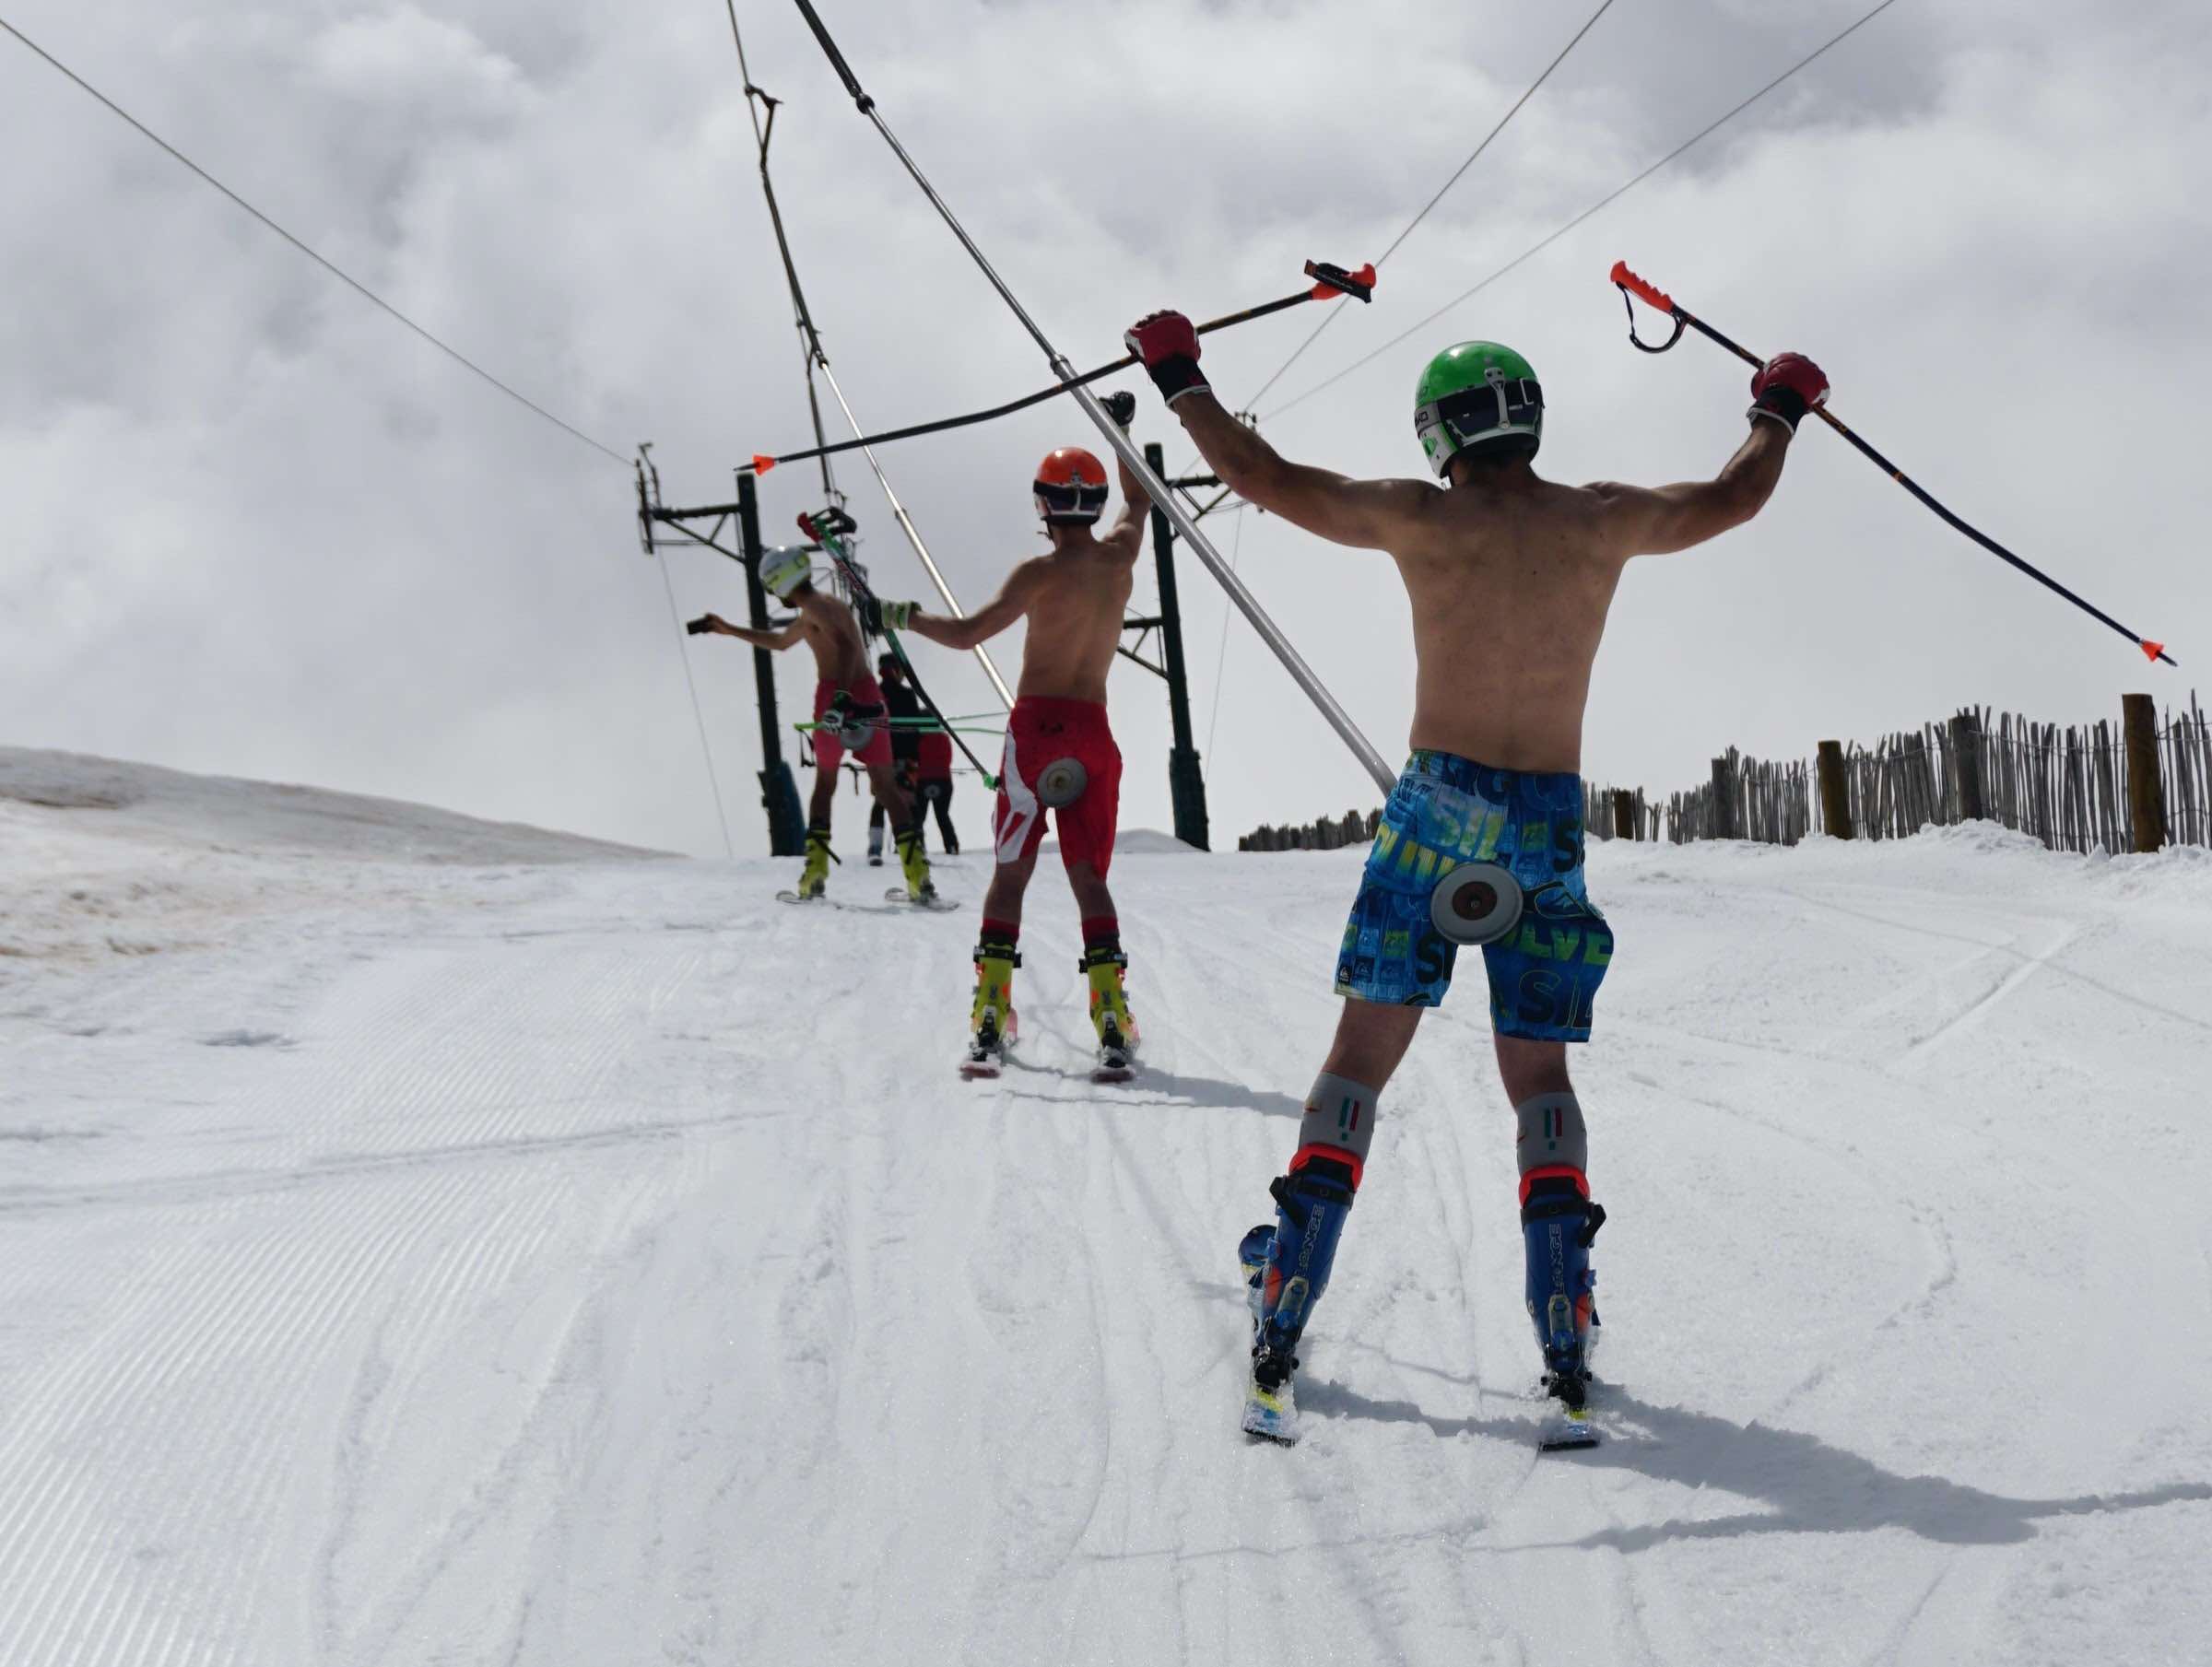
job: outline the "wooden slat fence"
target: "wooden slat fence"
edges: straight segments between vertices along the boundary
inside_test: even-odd
[[[1904,839],[1930,826],[1959,825],[1977,791],[1983,818],[2025,833],[2054,851],[2124,852],[2134,849],[2126,747],[2121,724],[2111,721],[2065,727],[1971,707],[1952,719],[1888,734],[1869,747],[1853,743],[1843,748],[1845,795],[1854,837],[1864,839]],[[1789,846],[1827,827],[1814,764],[1808,761],[1747,758],[1733,747],[1715,765],[1711,781],[1655,802],[1641,789],[1629,790],[1635,839],[1677,843],[1724,837]],[[2156,731],[2167,843],[2212,847],[2212,722],[2193,691],[2185,710],[2165,710]],[[1380,813],[1352,814],[1299,828],[1263,828],[1239,841],[1240,851],[1329,850],[1371,839]],[[1590,839],[1615,838],[1614,788],[1584,782],[1584,827]]]
[[[1252,833],[1240,838],[1237,848],[1241,851],[1327,851],[1371,841],[1380,819],[1380,810],[1363,814],[1348,810],[1342,818],[1323,818],[1312,824],[1294,827],[1263,826]]]
[[[2050,849],[2076,852],[2132,851],[2127,756],[2120,723],[2110,721],[2064,727],[1978,708],[1962,710],[1959,722],[1933,722],[1882,737],[1871,747],[1852,744],[1844,749],[1846,793],[1854,838],[1877,839],[1908,837],[1927,827],[1960,824],[1970,782],[1979,782],[1983,817],[2034,838]],[[1744,758],[1732,747],[1715,777],[1732,784],[1729,836],[1787,845],[1814,829],[1828,831],[1810,765],[1801,761],[1773,763]],[[2164,712],[2158,734],[2167,842],[2212,847],[2212,723],[2193,693],[2186,710]],[[1708,784],[1667,797],[1664,838],[1677,843],[1715,837],[1714,785]]]

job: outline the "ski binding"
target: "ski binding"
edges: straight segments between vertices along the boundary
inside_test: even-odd
[[[1001,1074],[1006,1057],[1016,1042],[1016,1027],[1011,1023],[1003,1033],[997,1027],[994,1018],[987,1017],[984,1029],[971,1037],[970,1045],[958,1068],[963,1080],[995,1079]]]
[[[960,906],[953,900],[943,897],[933,888],[915,898],[904,886],[888,888],[884,894],[886,901],[936,912],[954,911]]]
[[[1586,1373],[1569,1376],[1548,1375],[1545,1383],[1546,1392],[1562,1403],[1539,1426],[1537,1444],[1539,1453],[1591,1450],[1601,1445],[1601,1435],[1590,1417],[1587,1403],[1590,1382]]]

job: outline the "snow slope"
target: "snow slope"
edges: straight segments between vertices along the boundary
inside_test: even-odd
[[[1538,1460],[1510,1139],[1476,999],[1432,1017],[1385,1106],[1369,1177],[1307,1351],[1305,1443],[1253,1449],[1233,1432],[1245,1334],[1232,1247],[1265,1204],[1335,1012],[1326,975],[1358,855],[1127,856],[1116,870],[1150,1069],[1131,1089],[1090,1086],[1072,908],[1044,874],[1024,942],[1025,1066],[989,1086],[954,1079],[974,921],[887,909],[865,867],[837,872],[837,911],[774,904],[789,865],[673,862],[397,806],[19,753],[0,755],[0,1663],[18,1664],[858,1662],[2174,1662],[2201,1660],[2212,1626],[2206,1060],[2212,1026],[2212,865],[2201,851],[2114,861],[2056,858],[1984,827],[1877,847],[1598,847],[1592,869],[1621,945],[1579,1078],[1592,1118],[1611,1446]],[[972,856],[940,879],[971,900],[983,876]]]

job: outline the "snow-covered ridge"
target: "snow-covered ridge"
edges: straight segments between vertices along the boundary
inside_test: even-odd
[[[208,939],[271,909],[377,883],[347,868],[388,864],[514,866],[650,857],[657,853],[520,825],[492,823],[417,804],[326,790],[206,776],[56,751],[0,747],[0,957],[142,954]]]
[[[100,834],[212,849],[261,848],[380,861],[477,863],[540,863],[646,856],[659,853],[519,824],[489,822],[415,804],[322,789],[203,775],[58,751],[0,747],[0,810],[112,812],[96,828]],[[95,831],[82,823],[73,832]]]

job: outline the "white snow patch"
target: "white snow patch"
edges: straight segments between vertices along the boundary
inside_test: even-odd
[[[1508,1109],[1494,1084],[1478,957],[1390,1087],[1359,1202],[1304,1350],[1302,1445],[1253,1450],[1234,1430],[1247,1340],[1233,1247],[1267,1201],[1336,1015],[1328,975],[1360,856],[1129,855],[1113,871],[1147,1069],[1129,1088],[1091,1086],[1075,916],[1054,873],[1040,874],[1023,931],[1021,1065],[991,1086],[955,1080],[975,920],[887,906],[865,872],[833,874],[834,910],[774,903],[790,864],[670,862],[406,806],[17,752],[0,757],[0,1659],[30,1662],[2125,1662],[2193,1660],[2212,1627],[2212,1425],[2204,1062],[2212,1034],[2212,860],[2057,857],[1984,827],[1881,845],[1594,847],[1591,878],[1620,945],[1576,1079],[1592,1124],[1608,1446],[1538,1462]],[[977,902],[985,860],[943,863],[946,890]]]
[[[1159,830],[1146,828],[1117,829],[1113,849],[1117,855],[1189,855],[1201,854],[1196,847],[1187,844],[1172,834]],[[1048,836],[1040,845],[1041,851],[1056,852],[1061,849],[1057,837]]]

